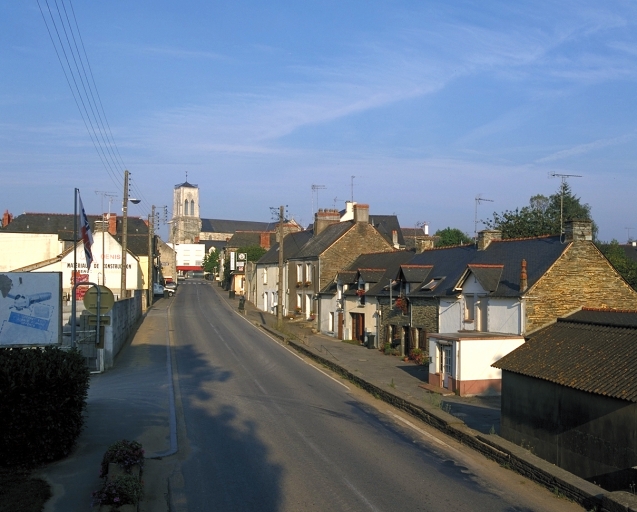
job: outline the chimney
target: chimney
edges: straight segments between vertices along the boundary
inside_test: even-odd
[[[313,228],[314,232],[313,235],[316,236],[322,232],[326,228],[330,225],[340,222],[340,215],[338,211],[334,209],[320,209],[315,215],[315,219]]]
[[[416,253],[421,253],[427,250],[432,250],[435,246],[435,237],[431,236],[421,237],[416,240]]]
[[[117,234],[117,218],[116,214],[111,213],[109,214],[108,215],[108,233],[112,235],[112,236],[116,236]]]
[[[392,244],[396,249],[398,246],[398,234],[396,230],[392,230]]]
[[[369,223],[369,204],[362,204],[354,204],[354,219],[355,223]]]
[[[1,227],[3,228],[10,224],[11,223],[13,219],[13,215],[8,212],[8,210],[5,210],[2,220],[2,225]]]
[[[564,240],[567,244],[569,242],[586,241],[592,241],[592,221],[588,220],[576,220],[574,219],[566,221],[565,226]]]
[[[480,251],[486,249],[493,240],[502,240],[502,232],[498,230],[483,230],[478,233],[477,249]]]
[[[521,265],[520,280],[520,292],[522,293],[526,291],[528,287],[527,272],[527,263],[525,259],[522,259]]]
[[[262,248],[267,250],[270,249],[270,242],[271,238],[269,232],[261,232],[260,235],[260,245]]]

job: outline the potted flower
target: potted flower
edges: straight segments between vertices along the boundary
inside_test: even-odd
[[[100,512],[105,505],[107,510],[117,510],[121,512],[125,510],[136,511],[143,494],[143,485],[139,478],[130,474],[123,473],[111,480],[105,480],[101,489],[93,492],[93,506],[100,506]]]
[[[365,294],[365,290],[363,289],[357,289],[356,291],[356,295],[360,297],[364,295]]]
[[[305,281],[304,285],[306,286],[304,287],[310,287],[312,283],[310,282],[312,281],[307,280],[309,281]]]
[[[129,441],[124,439],[114,443],[108,448],[103,457],[100,474],[101,478],[107,476],[109,472],[109,465],[113,464],[120,467],[126,473],[131,473],[134,467],[138,467],[140,471],[144,464],[144,451],[141,444],[136,441]]]
[[[301,288],[303,284],[302,281],[298,281],[296,284],[297,289],[298,288]]]

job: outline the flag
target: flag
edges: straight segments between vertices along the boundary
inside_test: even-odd
[[[89,221],[84,209],[81,198],[78,191],[79,204],[80,208],[80,215],[81,235],[84,247],[85,254],[87,266],[87,270],[90,270],[90,268],[93,258],[91,247],[93,243],[93,238],[91,230]]]

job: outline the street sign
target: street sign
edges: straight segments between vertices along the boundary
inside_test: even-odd
[[[105,286],[99,285],[99,288],[101,292],[100,297],[100,314],[104,315],[110,311],[114,304],[114,296],[111,290]],[[95,315],[98,314],[97,307],[97,302],[98,292],[96,286],[93,286],[87,290],[84,299],[84,305],[87,310]]]
[[[109,316],[100,316],[100,325],[111,325],[111,317]],[[88,316],[88,325],[92,326],[96,326],[97,324],[97,316],[95,315],[90,315],[92,316]]]

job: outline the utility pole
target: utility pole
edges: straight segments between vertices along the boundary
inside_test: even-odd
[[[148,227],[149,231],[148,248],[148,303],[149,307],[153,304],[154,294],[154,282],[155,284],[154,275],[154,234],[155,212],[155,205],[152,205],[152,213],[149,217],[149,223]]]
[[[278,270],[278,285],[277,292],[278,296],[277,305],[277,328],[280,332],[283,326],[283,309],[284,287],[284,272],[283,274],[284,258],[283,252],[284,250],[284,241],[283,243],[284,235],[284,207],[282,204],[279,209],[279,247]]]
[[[127,297],[126,282],[126,266],[127,244],[127,218],[128,196],[129,171],[125,169],[124,176],[124,192],[123,197],[122,220],[122,242],[121,271],[120,299]]]

